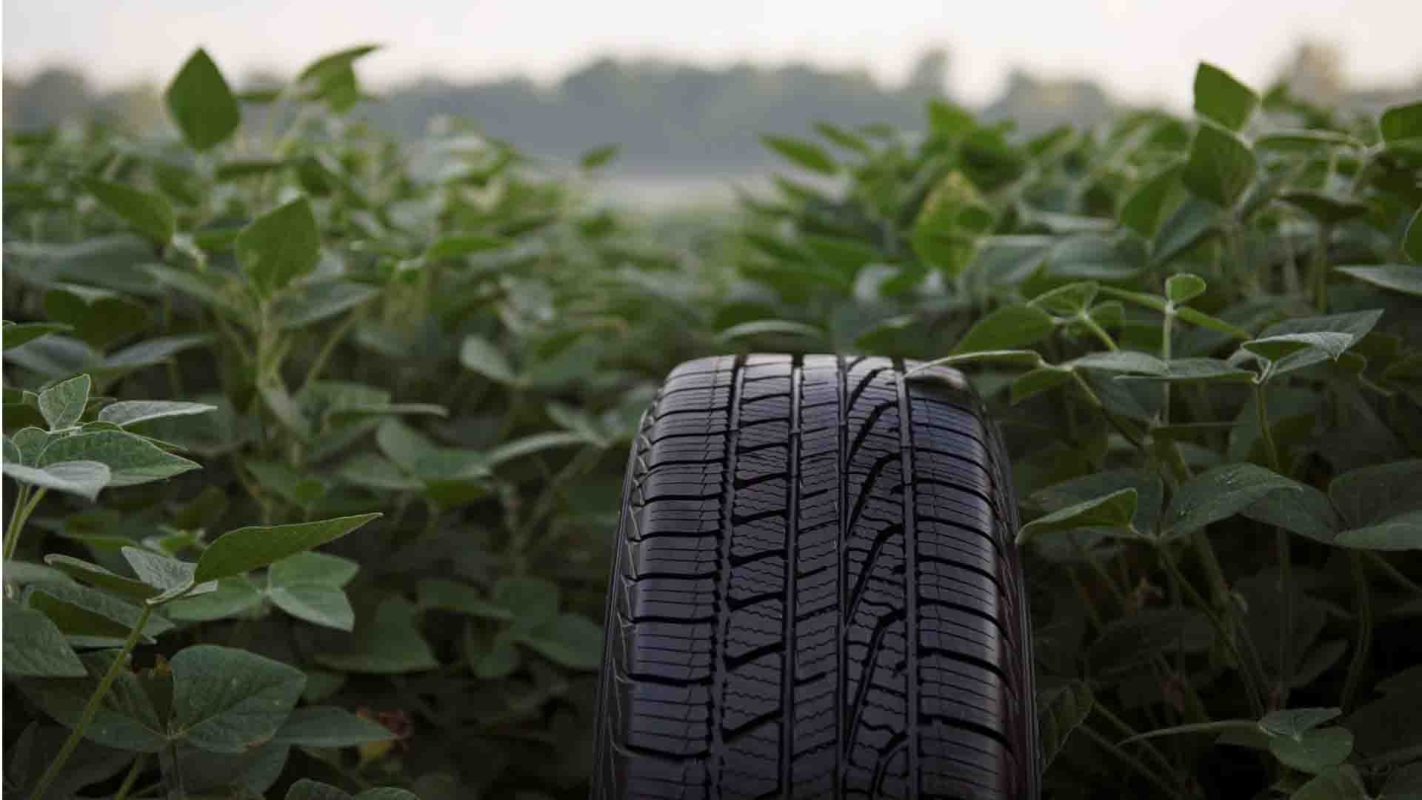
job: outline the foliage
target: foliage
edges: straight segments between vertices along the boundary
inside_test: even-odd
[[[1418,255],[1419,105],[1390,110],[1380,122],[1346,120],[1202,67],[1194,122],[1143,111],[1095,133],[1061,130],[1028,141],[941,102],[930,105],[927,134],[818,125],[822,143],[777,135],[766,143],[815,179],[776,178],[776,196],[749,199],[733,240],[717,230],[674,250],[579,195],[584,181],[616,152],[592,150],[571,182],[540,179],[516,150],[455,124],[399,146],[350,117],[361,47],[322,57],[278,91],[234,95],[208,56],[196,52],[164,96],[183,140],[134,142],[101,130],[16,136],[6,142],[5,257],[5,471],[11,516],[5,540],[6,789],[26,795],[183,793],[304,797],[582,796],[586,790],[605,572],[626,450],[642,408],[667,368],[683,359],[731,348],[875,352],[962,365],[1004,422],[1022,503],[1049,785],[1062,796],[1124,795],[1357,797],[1416,784],[1420,653],[1403,626],[1421,612],[1422,344]],[[264,133],[230,121],[229,102],[274,124]]]

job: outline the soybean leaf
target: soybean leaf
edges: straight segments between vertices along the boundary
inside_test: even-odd
[[[620,145],[608,144],[585,152],[579,159],[579,167],[584,170],[594,170],[606,165],[616,158],[621,149]]]
[[[298,329],[329,318],[361,305],[379,293],[377,288],[361,283],[339,280],[304,280],[290,286],[274,300],[271,313],[272,323],[283,329]]]
[[[1369,800],[1370,797],[1356,769],[1350,765],[1344,764],[1325,768],[1298,789],[1290,796],[1290,800]],[[1391,794],[1385,791],[1378,800],[1404,800],[1409,797],[1416,797],[1416,794]]]
[[[1256,161],[1249,147],[1231,131],[1207,121],[1202,121],[1194,139],[1182,176],[1185,186],[1198,196],[1223,207],[1231,207],[1253,180],[1256,169]]]
[[[1422,138],[1422,101],[1408,104],[1390,107],[1380,116],[1380,130],[1384,142],[1391,146],[1402,145]]]
[[[1179,194],[1179,184],[1182,167],[1177,163],[1169,166],[1141,184],[1127,198],[1121,208],[1118,216],[1122,224],[1134,230],[1143,237],[1152,237],[1159,228],[1169,200],[1173,194]]]
[[[1050,314],[1035,305],[1016,304],[1002,307],[979,320],[972,326],[953,349],[954,354],[1011,349],[1034,343],[1050,334],[1056,325]]]
[[[486,339],[473,335],[466,337],[461,345],[459,360],[461,365],[498,383],[513,384],[518,383],[518,377],[514,368],[502,351]]]
[[[1167,278],[1165,286],[1167,299],[1173,304],[1182,305],[1204,293],[1207,287],[1206,282],[1196,275],[1189,273],[1178,273]]]
[[[96,744],[128,751],[156,752],[167,743],[167,735],[159,714],[136,673],[128,669],[121,669],[101,701],[92,719],[85,729],[85,737]],[[80,678],[54,678],[25,681],[21,690],[51,717],[70,728],[76,726],[87,704],[117,653],[111,651],[80,656],[87,675]]]
[[[420,580],[417,586],[418,603],[421,609],[437,609],[497,621],[513,620],[513,614],[510,610],[485,599],[474,587],[448,579],[429,578]]]
[[[1259,97],[1252,89],[1240,82],[1227,72],[1206,62],[1200,62],[1194,80],[1194,108],[1197,113],[1232,131],[1239,131],[1259,104]]]
[[[44,557],[45,562],[51,567],[77,580],[132,599],[146,600],[159,594],[163,591],[140,580],[117,574],[101,566],[65,554],[51,553]]]
[[[57,626],[40,611],[22,605],[7,598],[3,603],[3,655],[0,659],[5,676],[22,677],[84,677],[87,673],[83,664],[75,654]]]
[[[377,787],[362,791],[355,796],[355,800],[419,800],[418,796],[409,791],[394,787]]]
[[[1071,370],[1050,366],[1031,370],[1021,375],[1012,382],[1010,389],[1010,402],[1015,405],[1038,394],[1045,392],[1069,382],[1072,378]]]
[[[5,321],[1,330],[3,334],[3,350],[9,350],[54,333],[61,333],[73,330],[70,325],[50,322],[20,323]]]
[[[140,580],[164,593],[185,590],[193,586],[196,565],[169,556],[131,547],[125,547],[120,550],[123,556]],[[202,590],[207,591],[217,588],[214,584]]]
[[[1086,684],[1079,682],[1073,682],[1039,692],[1037,701],[1042,757],[1042,768],[1046,770],[1061,751],[1071,735],[1089,716],[1094,704],[1093,694]]]
[[[1352,752],[1354,739],[1351,732],[1342,727],[1308,730],[1296,736],[1270,736],[1269,749],[1280,762],[1292,768],[1312,774],[1317,774],[1328,768],[1341,764]]]
[[[1248,382],[1253,380],[1255,375],[1252,371],[1232,367],[1225,361],[1207,358],[1188,358],[1184,359],[1174,359],[1164,363],[1164,370],[1154,369],[1148,373],[1123,376],[1130,379],[1175,382]]]
[[[767,135],[760,137],[765,145],[796,165],[811,171],[827,175],[834,175],[838,170],[838,166],[832,156],[817,144],[804,140],[790,137]]]
[[[418,631],[416,606],[398,596],[385,599],[376,608],[373,615],[358,620],[355,631],[355,639],[348,651],[319,653],[316,657],[319,662],[327,666],[348,672],[380,674],[394,674],[429,670],[439,667],[431,648]]]
[[[239,262],[261,296],[269,296],[315,268],[320,258],[320,236],[309,201],[303,196],[258,217],[237,236],[235,250]]]
[[[1189,480],[1178,489],[1170,504],[1164,523],[1171,534],[1178,535],[1188,533],[1245,510],[1266,495],[1275,492],[1300,492],[1299,484],[1265,468],[1246,462],[1215,467]]]
[[[1278,362],[1293,354],[1312,348],[1318,350],[1331,359],[1336,360],[1357,341],[1350,333],[1324,332],[1284,334],[1263,337],[1244,342],[1240,346],[1245,350],[1270,362]]]
[[[1058,510],[1038,518],[1020,528],[1015,539],[1019,545],[1035,536],[1051,532],[1091,527],[1130,529],[1137,505],[1138,493],[1135,488],[1126,488],[1109,494],[1084,501]]]
[[[1386,289],[1417,297],[1422,297],[1422,266],[1393,264],[1376,266],[1345,266],[1335,267],[1334,271],[1339,272],[1366,283]],[[1422,227],[1414,223],[1413,228]]]
[[[1402,247],[1404,252],[1414,263],[1422,264],[1422,207],[1419,207],[1412,217],[1405,233]]]
[[[101,431],[76,434],[51,441],[39,455],[39,467],[49,468],[65,462],[92,461],[106,465],[110,472],[106,486],[120,487],[136,485],[169,478],[199,468],[198,464],[159,448],[145,438],[117,430]]]
[[[6,460],[1,468],[6,476],[22,483],[80,496],[92,501],[96,499],[98,494],[111,480],[111,472],[107,465],[94,461],[70,461],[55,463],[41,468],[28,466]]]
[[[164,606],[164,613],[175,620],[190,622],[204,622],[245,616],[261,608],[264,595],[246,575],[239,575],[217,581],[216,590],[206,594],[186,597],[170,602]]]
[[[1103,629],[1100,636],[1089,648],[1087,658],[1095,674],[1108,675],[1119,675],[1140,664],[1148,662],[1156,655],[1178,647],[1187,652],[1199,652],[1209,649],[1212,639],[1212,632],[1208,618],[1195,610],[1180,608],[1148,608],[1110,622]]]
[[[166,245],[172,238],[175,231],[175,216],[172,206],[166,198],[158,194],[146,192],[121,184],[91,178],[84,181],[84,185],[103,205],[130,224],[142,234],[160,245]]]
[[[38,397],[39,408],[51,431],[69,428],[77,424],[82,415],[90,393],[91,379],[89,375],[83,374],[57,384],[41,392]]]
[[[1240,512],[1246,517],[1278,527],[1320,542],[1331,543],[1337,531],[1338,519],[1327,496],[1314,487],[1300,483],[1296,492],[1274,492],[1265,495]]]
[[[600,626],[583,616],[577,614],[563,613],[520,636],[520,641],[551,661],[569,669],[590,671],[598,669],[602,665],[603,647],[603,632]]]
[[[171,737],[184,740],[193,746],[220,753],[240,753],[271,739],[291,712],[305,685],[306,676],[298,669],[246,651],[211,645],[195,645],[178,652],[170,661],[173,678]]]
[[[381,516],[379,512],[311,522],[274,526],[253,526],[230,531],[214,541],[200,557],[194,579],[201,582],[227,577],[270,564],[281,559],[319,546],[347,534]]]
[[[295,709],[276,733],[274,741],[291,745],[320,748],[350,747],[369,742],[386,741],[394,738],[394,734],[384,726],[334,706],[315,706]]]
[[[559,603],[559,591],[557,585],[543,579],[525,576],[501,578],[494,586],[493,599],[496,604],[507,609],[513,616],[513,627],[519,631],[528,631],[553,621],[556,616]]]
[[[521,655],[509,630],[501,631],[485,643],[475,638],[473,625],[465,627],[464,642],[467,659],[475,676],[483,680],[497,680],[507,677],[517,670],[521,663]]]
[[[121,401],[108,405],[101,409],[97,416],[98,421],[111,423],[123,427],[157,419],[208,413],[217,410],[216,406],[200,403],[165,401]]]
[[[1340,532],[1333,538],[1331,543],[1349,548],[1390,551],[1403,550],[1422,550],[1422,511],[1411,511],[1373,524]]]
[[[336,787],[306,778],[302,778],[291,785],[285,796],[285,800],[352,800],[352,795]]]
[[[357,562],[337,556],[314,551],[300,553],[280,560],[272,564],[268,572],[268,582],[274,586],[312,583],[339,588],[345,586],[357,573],[360,567]]]
[[[135,606],[96,589],[76,585],[48,584],[36,587],[30,598],[30,605],[46,614],[62,632],[86,643],[116,643],[124,639],[138,621],[142,612]],[[171,623],[155,614],[150,616],[141,633],[149,640],[171,629]]]
[[[1030,301],[1031,306],[1064,316],[1071,316],[1083,313],[1090,307],[1099,290],[1099,284],[1093,281],[1083,281],[1069,284],[1052,289],[1037,296]]]
[[[349,631],[354,627],[355,615],[345,592],[339,588],[319,583],[288,583],[268,588],[267,595],[277,607],[294,617],[320,626]]]
[[[941,270],[950,277],[958,275],[974,260],[980,239],[991,230],[995,216],[972,182],[963,172],[955,170],[944,176],[929,194],[913,224],[910,241],[914,251],[922,261]]]
[[[1422,495],[1416,488],[1422,484],[1422,459],[1409,459],[1351,470],[1335,477],[1328,487],[1328,496],[1349,528],[1363,527],[1411,511],[1422,510]]]
[[[475,232],[446,233],[433,242],[424,253],[425,259],[432,261],[457,258],[475,253],[502,248],[509,244],[509,240],[500,236]]]
[[[297,81],[307,99],[322,100],[333,110],[339,113],[349,110],[359,99],[359,91],[353,67],[355,61],[378,49],[379,45],[361,45],[324,56],[306,67],[298,74]]]
[[[1299,708],[1275,710],[1265,715],[1259,722],[1260,728],[1267,734],[1274,736],[1297,737],[1326,723],[1341,716],[1341,708]]]
[[[192,149],[200,151],[206,150],[224,141],[235,132],[240,123],[240,109],[226,81],[218,68],[203,49],[198,49],[190,56],[165,92],[166,104],[184,138]]]

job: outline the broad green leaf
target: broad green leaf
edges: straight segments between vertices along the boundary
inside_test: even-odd
[[[1117,373],[1153,374],[1163,375],[1168,372],[1167,363],[1149,354],[1128,350],[1116,350],[1091,353],[1068,362],[1060,366],[1070,369],[1081,369]]]
[[[235,132],[240,123],[240,109],[225,79],[216,65],[204,50],[198,49],[191,55],[165,92],[165,98],[168,109],[188,145],[198,151],[206,150],[226,140]]]
[[[1391,146],[1422,139],[1422,101],[1408,104],[1390,107],[1380,117],[1380,129],[1384,142]]]
[[[77,424],[82,416],[91,388],[91,379],[89,375],[83,374],[50,387],[39,394],[38,401],[40,411],[52,431],[70,428]]]
[[[478,336],[472,335],[466,337],[461,345],[459,358],[461,365],[498,383],[507,384],[514,384],[518,382],[517,372],[504,353],[488,340]]]
[[[285,796],[285,800],[352,800],[352,795],[334,786],[322,783],[306,778],[302,778],[291,785]]]
[[[1259,103],[1259,95],[1224,70],[1202,61],[1198,66],[1194,81],[1194,108],[1197,113],[1232,131],[1238,131],[1243,127]]]
[[[165,245],[171,240],[175,232],[175,217],[173,209],[168,200],[161,195],[142,191],[122,184],[91,178],[84,181],[85,188],[110,210],[133,226],[137,231],[160,245]]]
[[[1353,733],[1342,727],[1307,730],[1298,736],[1270,736],[1269,749],[1280,762],[1294,769],[1316,775],[1328,768],[1341,764],[1352,752],[1354,740]]]
[[[0,331],[3,338],[3,350],[9,350],[53,333],[62,333],[72,330],[71,325],[49,322],[23,323],[16,323],[5,321]]]
[[[1073,378],[1070,370],[1052,366],[1030,370],[1016,378],[1012,383],[1010,389],[1010,402],[1015,405],[1043,392],[1048,391],[1068,382]]]
[[[1207,286],[1205,281],[1196,275],[1189,273],[1178,273],[1168,277],[1165,284],[1166,292],[1166,297],[1172,304],[1183,305],[1206,291]]]
[[[355,800],[421,800],[418,796],[412,792],[394,787],[377,787],[362,791],[355,796]]]
[[[1422,550],[1422,511],[1411,511],[1369,525],[1340,532],[1332,540],[1332,544],[1350,548],[1388,551],[1411,550]]]
[[[283,559],[272,564],[268,572],[268,582],[273,586],[314,583],[339,588],[344,586],[358,574],[359,566],[357,562],[337,556],[314,551],[300,553]]]
[[[439,665],[429,645],[419,633],[417,607],[401,597],[391,597],[382,601],[371,616],[358,618],[351,650],[339,652],[323,652],[316,655],[317,661],[329,667],[347,672],[381,674],[396,674],[436,669]]]
[[[1335,225],[1366,215],[1370,209],[1367,204],[1350,196],[1329,192],[1310,190],[1288,190],[1279,195],[1280,199],[1304,211],[1324,224]]]
[[[1300,484],[1298,492],[1276,492],[1268,494],[1240,512],[1247,517],[1268,524],[1273,525],[1323,543],[1331,543],[1337,531],[1338,519],[1327,496],[1312,486]]]
[[[1342,147],[1362,149],[1367,144],[1347,134],[1329,130],[1315,129],[1297,129],[1272,131],[1261,135],[1255,140],[1256,149],[1307,153],[1319,149]]]
[[[1170,213],[1155,233],[1151,246],[1151,263],[1156,264],[1167,264],[1223,231],[1226,216],[1220,208],[1204,200],[1192,197],[1186,199],[1180,206]]]
[[[486,453],[487,464],[491,467],[525,456],[551,449],[581,446],[588,444],[586,437],[580,434],[566,431],[550,431],[519,438],[502,444]]]
[[[257,218],[240,232],[236,240],[235,249],[239,263],[261,296],[269,296],[315,268],[320,258],[320,236],[310,202],[302,196]]]
[[[1341,716],[1341,708],[1299,708],[1297,709],[1282,709],[1270,712],[1260,720],[1259,725],[1264,732],[1272,736],[1299,737],[1305,733]]]
[[[62,632],[88,643],[120,643],[137,623],[142,613],[138,607],[96,589],[76,585],[49,584],[36,587],[30,598],[30,605],[46,614]],[[172,629],[172,624],[155,614],[150,616],[141,632],[149,639]]]
[[[1037,702],[1043,769],[1047,769],[1074,732],[1089,716],[1094,704],[1094,698],[1089,686],[1080,682],[1074,682],[1038,692]]]
[[[139,301],[106,290],[62,284],[45,293],[43,303],[46,314],[54,320],[71,326],[75,337],[98,350],[104,350],[149,328],[152,323],[148,310]]]
[[[1099,290],[1099,285],[1091,281],[1073,283],[1058,287],[1037,296],[1030,301],[1030,306],[1045,310],[1063,316],[1071,316],[1083,313],[1091,306]]]
[[[1333,333],[1349,335],[1356,342],[1368,334],[1382,317],[1382,310],[1355,311],[1316,317],[1287,319],[1269,326],[1259,335],[1260,339],[1289,335],[1313,333]],[[1272,369],[1274,374],[1283,374],[1319,364],[1329,359],[1328,353],[1321,349],[1310,347],[1284,357],[1274,363]]]
[[[833,157],[820,146],[812,142],[792,137],[766,135],[761,137],[763,143],[778,154],[800,167],[820,174],[831,175],[837,173],[839,168]]]
[[[158,752],[167,742],[167,736],[160,716],[137,674],[130,669],[121,669],[85,730],[85,738],[100,745],[127,751]],[[51,678],[26,681],[21,684],[23,692],[51,717],[69,728],[77,724],[102,675],[108,670],[117,651],[86,654],[80,657],[87,674],[81,678]]]
[[[141,581],[165,594],[172,592],[180,592],[193,586],[196,564],[181,561],[173,557],[131,547],[123,547],[120,552]],[[200,591],[210,591],[215,589],[217,585],[213,584]]]
[[[6,677],[84,677],[87,673],[83,664],[75,654],[58,627],[41,612],[6,598],[3,605],[3,670]]]
[[[1164,522],[1170,533],[1178,535],[1188,533],[1245,510],[1266,495],[1276,492],[1300,492],[1299,484],[1266,468],[1247,463],[1221,465],[1188,480],[1176,492],[1171,502]]]
[[[1412,217],[1405,233],[1402,247],[1407,256],[1416,264],[1422,264],[1422,207],[1419,208]]]
[[[1050,334],[1055,327],[1054,319],[1045,311],[1033,305],[1016,304],[1002,307],[978,320],[959,341],[952,351],[955,354],[1012,349],[1034,343]]]
[[[1038,518],[1022,526],[1017,533],[1016,541],[1020,545],[1036,536],[1052,532],[1091,527],[1118,528],[1129,529],[1137,508],[1138,492],[1133,488],[1127,488],[1066,507]]]
[[[382,725],[333,706],[314,706],[295,709],[275,734],[275,741],[291,745],[320,748],[351,747],[368,742],[387,741],[394,738],[394,734]]]
[[[511,611],[484,598],[479,591],[472,586],[452,580],[437,578],[421,579],[417,586],[418,602],[420,609],[437,609],[497,621],[506,621],[514,619]]]
[[[1290,796],[1290,800],[1370,800],[1370,797],[1356,769],[1350,765],[1345,764],[1325,768],[1298,789]],[[1403,800],[1422,796],[1422,790],[1415,794],[1391,794],[1385,791],[1378,800]]]
[[[121,401],[108,405],[101,409],[97,416],[98,421],[112,423],[121,427],[163,418],[209,413],[218,410],[216,406],[199,403],[163,401]]]
[[[1377,266],[1345,266],[1335,267],[1334,271],[1343,273],[1353,278],[1378,287],[1417,297],[1422,297],[1422,265],[1407,265],[1393,264]],[[1419,227],[1415,222],[1413,228]]]
[[[301,694],[306,678],[300,670],[250,652],[211,645],[195,645],[178,652],[170,661],[173,678],[173,702],[170,736],[202,749],[222,753],[239,753],[270,740],[287,718]]]
[[[353,107],[360,98],[359,88],[353,67],[354,62],[378,49],[379,45],[361,45],[333,53],[323,57],[304,68],[298,75],[296,82],[307,99],[324,101],[334,112],[343,113]]]
[[[599,669],[602,664],[604,639],[602,628],[587,618],[577,614],[564,613],[522,634],[520,641],[551,661],[569,669],[590,671]]]
[[[424,256],[426,260],[433,261],[458,258],[463,256],[508,246],[510,240],[497,235],[474,232],[446,233],[434,241],[426,250]]]
[[[1178,164],[1172,164],[1138,186],[1126,199],[1118,215],[1122,224],[1132,229],[1142,236],[1148,238],[1154,235],[1160,226],[1172,195],[1179,194],[1179,184],[1182,167]]]
[[[47,469],[65,462],[83,461],[98,462],[107,466],[110,474],[106,485],[114,487],[131,486],[169,478],[199,468],[198,464],[161,449],[142,437],[120,431],[99,431],[90,433],[81,433],[51,441],[39,456],[39,466]]]
[[[1223,207],[1231,207],[1254,179],[1257,163],[1249,147],[1232,132],[1207,121],[1202,121],[1194,139],[1188,160],[1182,173],[1182,179],[1186,187],[1197,196]]]
[[[465,627],[465,651],[471,670],[476,677],[482,680],[499,680],[507,677],[516,671],[521,663],[521,656],[513,637],[508,631],[502,631],[486,642],[479,642],[473,634],[473,625]]]
[[[213,542],[200,557],[194,578],[197,582],[204,582],[236,575],[274,562],[292,555],[315,548],[347,534],[381,516],[379,512],[311,522],[274,526],[253,526],[230,531]]]
[[[1215,359],[1203,358],[1185,358],[1164,362],[1164,370],[1154,369],[1150,372],[1143,374],[1134,374],[1124,377],[1134,380],[1164,381],[1171,382],[1248,382],[1254,379],[1256,373],[1230,366],[1227,362]]]
[[[944,176],[930,193],[920,209],[911,231],[910,242],[914,251],[922,261],[942,271],[950,277],[959,275],[975,258],[979,242],[990,230],[994,221],[993,211],[982,199],[974,184],[961,171],[953,171]]]
[[[91,501],[96,500],[98,493],[111,482],[111,472],[107,465],[94,461],[71,461],[55,463],[41,468],[5,461],[2,468],[4,475],[22,483],[84,497]]]
[[[354,611],[345,593],[341,588],[319,583],[288,583],[268,588],[267,595],[274,605],[294,617],[316,625],[348,631],[353,629],[355,621]]]
[[[559,603],[559,591],[557,585],[543,579],[525,576],[501,578],[494,586],[493,603],[508,610],[513,615],[513,625],[516,630],[526,632],[553,622],[556,617]]]
[[[1356,528],[1366,526],[1411,511],[1422,510],[1422,494],[1415,489],[1422,484],[1422,459],[1409,459],[1355,469],[1336,476],[1329,485],[1327,494],[1348,527]]]
[[[611,144],[595,148],[584,153],[579,159],[579,167],[584,170],[594,170],[606,165],[615,159],[621,150],[621,145]]]
[[[1325,331],[1309,333],[1283,334],[1255,339],[1242,343],[1241,347],[1245,350],[1269,361],[1277,362],[1292,354],[1311,348],[1322,352],[1331,359],[1336,360],[1355,343],[1356,339],[1352,334]]]
[[[216,589],[210,593],[182,598],[164,605],[164,613],[175,620],[187,622],[204,622],[246,616],[261,607],[264,595],[245,574],[219,580]]]
[[[380,293],[376,287],[343,279],[330,280],[303,280],[288,287],[273,301],[271,315],[273,324],[285,330],[299,329],[330,318],[362,305]]]
[[[143,601],[160,594],[162,590],[137,579],[117,574],[101,566],[65,554],[51,553],[44,556],[45,564],[81,582],[133,599]]]
[[[1102,629],[1101,634],[1088,650],[1087,659],[1091,666],[1093,676],[1119,675],[1149,661],[1157,655],[1181,648],[1186,652],[1201,652],[1210,649],[1213,633],[1207,617],[1197,611],[1181,608],[1147,608],[1111,621]],[[1254,728],[1254,723],[1248,721],[1247,727]],[[1160,736],[1165,732],[1153,732]]]

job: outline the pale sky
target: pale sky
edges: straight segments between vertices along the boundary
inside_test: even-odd
[[[168,79],[195,45],[204,45],[230,77],[261,67],[290,73],[319,54],[368,41],[386,46],[361,64],[360,74],[375,88],[422,74],[466,79],[523,74],[548,82],[600,55],[666,57],[703,64],[808,62],[833,67],[865,67],[886,83],[903,80],[917,54],[929,46],[946,45],[952,56],[949,90],[972,104],[993,98],[1014,66],[1042,75],[1092,77],[1126,100],[1187,106],[1195,62],[1209,59],[1258,86],[1275,74],[1301,39],[1314,38],[1341,46],[1347,78],[1365,84],[1408,82],[1422,72],[1422,0],[975,0],[971,2],[888,0],[425,0],[4,0],[3,64],[17,78],[51,63],[80,64],[99,87]]]

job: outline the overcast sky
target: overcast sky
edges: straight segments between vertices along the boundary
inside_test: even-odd
[[[929,46],[945,45],[952,54],[950,92],[970,102],[981,102],[997,94],[1010,70],[1019,66],[1041,75],[1090,77],[1130,100],[1187,105],[1195,61],[1212,60],[1257,85],[1274,75],[1300,39],[1313,38],[1341,46],[1349,79],[1368,84],[1409,81],[1422,72],[1422,0],[975,0],[971,2],[888,0],[444,0],[4,0],[3,62],[13,78],[52,63],[81,64],[99,86],[166,80],[195,45],[204,45],[230,76],[261,67],[290,73],[319,53],[371,41],[387,46],[362,64],[361,74],[375,87],[423,74],[469,79],[522,74],[549,81],[599,55],[662,56],[716,66],[746,60],[767,64],[806,61],[825,66],[866,68],[883,81],[902,81],[917,54]]]

